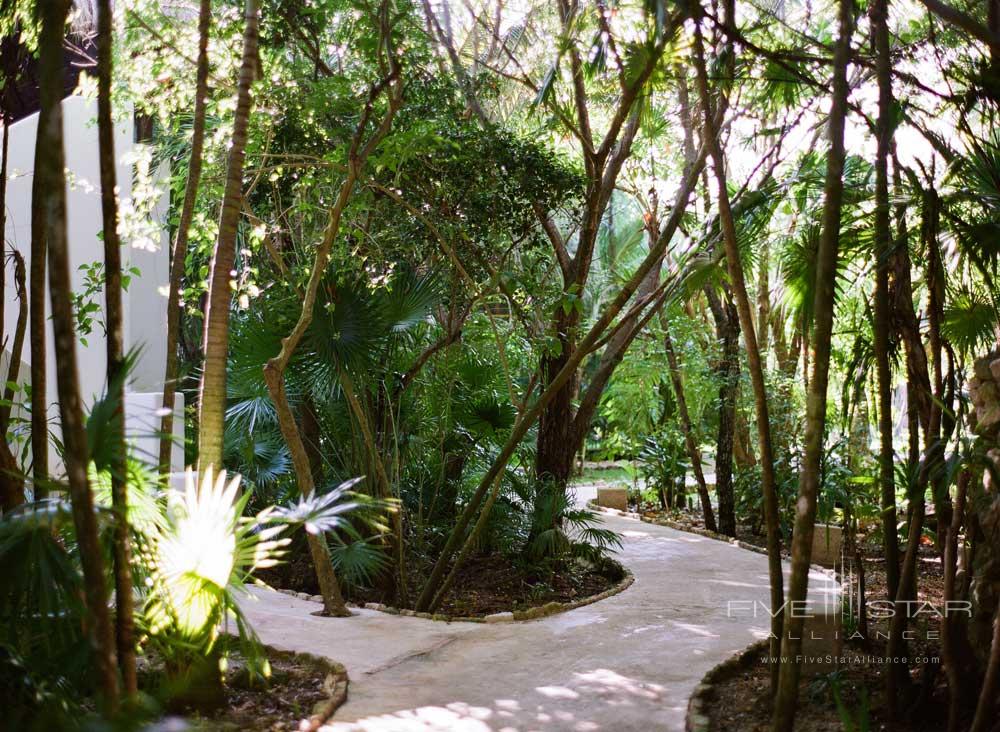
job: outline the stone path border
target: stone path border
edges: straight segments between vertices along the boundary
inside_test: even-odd
[[[752,644],[742,651],[734,655],[708,671],[697,686],[691,696],[688,704],[686,722],[686,732],[710,732],[710,718],[707,713],[709,706],[714,700],[716,684],[747,668],[761,653],[766,651],[768,644],[767,639]]]
[[[388,614],[409,617],[414,617],[448,623],[483,623],[487,624],[531,621],[579,608],[609,598],[622,592],[632,585],[635,579],[633,573],[626,567],[617,561],[609,559],[606,560],[616,565],[622,573],[623,577],[616,585],[600,593],[571,602],[561,602],[555,601],[522,610],[501,612],[481,617],[451,616],[440,613],[430,613],[392,607],[381,603],[347,604],[349,608],[363,608]],[[322,603],[322,596],[282,589],[277,589],[278,592],[311,602]]]

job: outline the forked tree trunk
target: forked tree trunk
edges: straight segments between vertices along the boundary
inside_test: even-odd
[[[97,24],[98,127],[103,233],[104,263],[106,355],[106,380],[109,396],[117,402],[117,408],[111,418],[114,423],[109,435],[115,443],[111,450],[111,483],[112,507],[115,517],[113,540],[116,651],[125,694],[131,697],[137,693],[136,661],[134,631],[131,553],[128,514],[125,424],[125,387],[123,329],[121,242],[118,232],[118,211],[116,189],[116,164],[111,96],[113,61],[113,13],[110,0],[99,0]]]
[[[830,354],[836,287],[836,276],[843,193],[843,175],[845,156],[844,136],[849,90],[847,77],[853,21],[853,4],[851,0],[839,0],[839,36],[834,53],[832,96],[828,127],[830,147],[827,160],[822,227],[816,260],[813,336],[813,370],[808,392],[803,456],[792,543],[792,562],[788,599],[791,607],[802,606],[806,599],[822,459],[823,455]],[[775,732],[793,732],[801,667],[797,659],[801,654],[804,619],[801,613],[786,613],[781,653],[788,661],[782,664],[771,724]]]
[[[251,105],[251,87],[254,80],[258,55],[258,0],[246,0],[242,55],[237,90],[237,100],[232,138],[227,161],[227,173],[216,245],[211,262],[208,297],[205,313],[203,344],[204,363],[199,393],[199,422],[198,467],[200,473],[211,467],[222,469],[230,311],[233,273],[236,254],[236,241],[243,194],[243,174]]]
[[[49,283],[56,358],[56,373],[65,463],[77,540],[84,579],[84,591],[102,701],[112,712],[117,706],[117,675],[114,659],[114,639],[104,582],[104,566],[93,499],[88,477],[88,449],[77,373],[76,344],[66,223],[66,188],[61,103],[63,88],[63,38],[69,2],[54,0],[40,5],[42,23],[39,41],[39,80],[40,108],[36,146],[35,189],[39,199],[39,219],[49,254]]]
[[[890,313],[888,261],[892,249],[888,181],[888,160],[893,130],[892,114],[891,63],[889,52],[889,37],[887,25],[888,0],[875,0],[871,14],[876,58],[876,74],[879,88],[875,195],[875,256],[876,262],[874,304],[874,353],[877,373],[880,446],[879,457],[879,481],[881,501],[883,538],[888,598],[894,601],[899,583],[899,552],[896,531],[897,516],[895,495],[892,408],[892,384],[889,353],[890,341]]]
[[[784,598],[780,548],[780,532],[768,404],[761,357],[757,344],[751,305],[747,291],[725,172],[725,158],[719,139],[708,82],[700,22],[696,22],[694,36],[694,59],[703,117],[704,141],[712,159],[717,188],[717,202],[729,275],[736,302],[755,398],[762,481],[766,515],[771,609],[771,658],[780,658],[778,645],[781,632]],[[778,663],[773,663],[771,671],[772,689],[777,677]]]
[[[664,347],[668,360],[671,379],[677,403],[681,427],[685,440],[685,444],[696,481],[702,508],[703,517],[707,530],[716,531],[717,527],[701,463],[701,457],[695,438],[684,392],[682,374],[669,332],[667,320],[664,316],[661,320],[664,331]]]
[[[534,405],[522,413],[495,459],[482,477],[451,533],[426,582],[416,603],[416,610],[423,611],[436,609],[447,595],[457,576],[458,571],[489,515],[489,510],[499,491],[499,477],[519,444],[556,392],[572,378],[585,356],[631,299],[654,266],[659,266],[668,242],[679,227],[682,213],[704,166],[705,155],[703,150],[692,166],[686,171],[669,218],[659,238],[636,271],[583,337],[561,370],[542,391]],[[479,517],[471,532],[466,535],[467,529],[478,511]],[[453,564],[452,559],[457,550],[458,555]]]
[[[160,427],[159,466],[161,480],[165,480],[171,469],[171,456],[173,448],[174,407],[179,371],[179,361],[177,352],[181,315],[181,294],[188,239],[200,181],[205,127],[205,114],[208,85],[209,62],[207,49],[211,15],[211,0],[200,0],[198,27],[199,34],[193,122],[190,154],[184,196],[181,206],[177,230],[171,254],[169,289],[167,308],[166,359],[163,387],[162,415]]]
[[[383,2],[380,11],[380,34],[388,57],[389,75],[378,84],[371,88],[347,155],[347,173],[332,207],[322,241],[317,249],[303,297],[299,317],[291,332],[283,339],[280,352],[266,363],[263,371],[269,394],[275,406],[281,432],[288,446],[300,493],[307,498],[315,492],[315,486],[309,456],[287,397],[284,374],[298,346],[312,321],[318,290],[331,256],[332,248],[339,234],[342,215],[351,197],[365,161],[373,149],[385,137],[402,102],[403,87],[398,62],[390,47],[390,33],[387,3]],[[342,596],[330,558],[328,546],[324,537],[306,534],[310,551],[324,603],[324,614],[343,617],[350,615]],[[389,87],[388,110],[366,142],[364,137],[377,98]]]
[[[735,536],[736,530],[734,481],[733,471],[736,443],[736,430],[737,426],[736,403],[739,372],[739,345],[740,327],[738,314],[728,293],[723,301],[712,288],[705,287],[705,292],[715,323],[716,337],[721,346],[721,355],[715,368],[715,373],[718,380],[718,396],[719,400],[715,463],[716,491],[719,507],[720,532],[729,536]]]

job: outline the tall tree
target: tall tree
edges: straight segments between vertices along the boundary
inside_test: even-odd
[[[203,349],[204,362],[199,392],[199,412],[198,466],[200,473],[212,465],[217,469],[222,465],[230,311],[232,294],[232,282],[236,256],[236,242],[243,197],[243,175],[250,114],[252,105],[251,88],[255,78],[258,59],[258,0],[246,0],[242,55],[237,88],[237,98],[233,129],[227,161],[227,172],[217,237],[211,264],[207,303],[204,322]]]
[[[208,47],[211,16],[211,0],[200,0],[198,22],[198,48],[191,146],[184,195],[180,211],[178,225],[171,253],[169,291],[167,309],[166,360],[163,387],[162,415],[160,429],[159,466],[161,480],[171,471],[171,457],[173,446],[174,408],[179,370],[178,344],[181,314],[181,292],[188,241],[201,175],[205,130],[205,117],[209,70]]]
[[[403,86],[400,63],[392,43],[392,26],[389,0],[383,0],[379,12],[379,44],[388,72],[384,78],[370,88],[347,153],[347,173],[329,214],[322,241],[316,251],[296,324],[282,342],[281,350],[264,366],[264,376],[270,397],[275,405],[280,430],[287,444],[300,493],[307,498],[315,491],[314,469],[286,393],[285,372],[312,320],[317,297],[335,243],[340,232],[342,216],[354,192],[366,161],[391,128],[393,120],[402,103]],[[341,617],[350,616],[339,587],[325,539],[310,533],[306,537],[324,604],[324,614]],[[370,134],[367,129],[372,120],[376,103],[387,92],[387,110]]]
[[[35,499],[43,499],[49,495],[49,449],[48,434],[46,310],[46,264],[48,248],[44,218],[44,195],[37,173],[32,180],[31,239],[30,247],[29,302],[30,386],[32,479]],[[34,164],[36,171],[39,166],[39,156],[49,153],[36,146]]]
[[[717,527],[701,462],[700,450],[697,445],[684,391],[682,373],[669,331],[669,326],[666,318],[661,318],[664,334],[664,349],[667,356],[671,379],[678,408],[678,415],[682,432],[685,439],[685,445],[696,482],[702,508],[702,513],[706,528],[711,531],[715,531]],[[721,528],[725,534],[728,525]],[[732,527],[732,536],[736,528]],[[720,521],[722,508],[720,504]]]
[[[709,87],[700,17],[695,19],[693,50],[699,96],[703,118],[703,137],[712,161],[717,191],[717,203],[728,270],[744,342],[755,400],[761,466],[762,488],[764,496],[769,567],[770,597],[772,609],[771,634],[771,657],[777,659],[784,600],[780,547],[780,531],[767,391],[763,373],[763,364],[757,344],[751,305],[747,290],[726,177],[725,158],[719,138],[719,131]],[[778,663],[772,665],[772,685],[776,679]],[[719,107],[725,109],[725,96],[720,94]]]
[[[852,0],[839,0],[839,34],[834,53],[832,99],[828,122],[829,149],[827,159],[822,226],[816,257],[815,290],[813,309],[812,375],[808,387],[803,456],[800,472],[799,498],[796,505],[792,544],[792,562],[788,598],[790,607],[802,607],[807,597],[808,580],[824,445],[828,382],[844,183],[843,178],[846,154],[844,136],[848,107],[849,88],[847,74],[851,51],[850,45],[854,22]],[[789,660],[781,665],[772,721],[775,732],[793,732],[801,667],[797,661],[801,651],[804,619],[802,613],[788,612],[785,616],[780,655]]]
[[[88,476],[89,452],[79,389],[75,332],[67,235],[65,163],[61,104],[64,86],[63,43],[69,4],[68,0],[53,0],[39,4],[41,26],[39,38],[39,85],[40,107],[36,145],[35,193],[39,198],[37,218],[49,257],[49,284],[56,362],[56,377],[65,464],[75,529],[84,579],[85,603],[91,620],[89,630],[96,659],[99,690],[110,711],[117,707],[118,683],[114,657],[114,637],[105,588],[104,562],[100,545],[94,503]]]
[[[115,623],[117,656],[125,693],[133,697],[137,692],[130,537],[128,510],[125,428],[125,367],[123,334],[121,241],[118,232],[118,216],[114,127],[112,112],[113,34],[113,12],[110,0],[97,0],[97,68],[99,160],[103,227],[106,354],[106,377],[108,396],[116,405],[109,434],[113,444],[109,446],[112,505],[115,516],[113,549],[115,596]]]
[[[875,280],[873,332],[878,391],[878,422],[880,438],[879,469],[883,535],[888,598],[895,599],[899,581],[899,555],[896,527],[892,409],[892,383],[889,354],[891,318],[889,292],[889,259],[892,247],[888,182],[888,162],[893,131],[893,104],[891,83],[891,64],[887,20],[889,0],[875,0],[871,12],[877,78],[879,93],[876,129],[877,147],[875,170]]]

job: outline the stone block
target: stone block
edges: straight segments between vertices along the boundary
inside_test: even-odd
[[[843,531],[841,527],[831,525],[817,524],[814,531],[812,547],[812,562],[825,567],[831,567],[840,561],[843,541]]]
[[[627,489],[620,487],[599,487],[597,491],[597,504],[603,507],[615,509],[622,511],[628,511],[628,504]]]

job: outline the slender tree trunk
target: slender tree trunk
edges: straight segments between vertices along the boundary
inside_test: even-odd
[[[47,399],[46,340],[46,269],[47,247],[44,206],[46,192],[42,189],[39,177],[34,175],[32,183],[31,231],[29,285],[29,311],[30,377],[32,481],[34,498],[38,500],[46,498],[49,493],[49,459]],[[34,164],[36,170],[40,164],[40,157],[49,152],[36,145]]]
[[[1000,695],[1000,603],[994,621],[994,629],[989,659],[978,702],[975,716],[970,732],[988,732],[996,722],[996,716],[995,712],[997,695]]]
[[[886,703],[891,718],[896,719],[903,704],[901,698],[910,695],[910,680],[907,663],[895,661],[907,654],[905,633],[910,617],[909,605],[904,604],[916,596],[917,578],[917,563],[926,510],[925,495],[928,477],[928,468],[925,460],[915,493],[910,502],[910,515],[906,548],[901,569],[898,591],[895,600],[894,613],[891,619],[886,654],[890,661],[886,677]]]
[[[115,443],[111,452],[111,480],[112,506],[115,516],[113,549],[115,596],[115,625],[117,657],[125,694],[131,697],[137,693],[136,662],[134,632],[132,574],[128,514],[125,427],[125,388],[123,330],[121,242],[118,233],[118,211],[116,191],[116,164],[111,96],[113,65],[113,14],[110,0],[99,0],[97,26],[98,125],[103,231],[104,263],[106,354],[106,379],[109,395],[117,404],[110,434]]]
[[[265,378],[272,399],[275,403],[280,428],[288,446],[300,492],[305,497],[311,496],[315,490],[312,462],[290,408],[288,404],[284,381],[279,372],[265,370]],[[325,538],[311,533],[307,533],[307,541],[324,604],[323,614],[336,617],[347,617],[352,615],[346,606],[338,584]]]
[[[403,87],[398,62],[389,46],[390,35],[387,3],[383,3],[380,12],[380,33],[388,59],[389,75],[381,82],[371,88],[348,152],[347,174],[332,208],[322,241],[317,249],[304,293],[299,317],[291,332],[283,339],[280,352],[266,363],[263,371],[269,394],[275,406],[281,432],[287,443],[300,493],[307,498],[313,494],[315,487],[310,461],[287,397],[284,374],[298,346],[312,321],[318,290],[331,256],[332,248],[339,234],[342,214],[350,199],[365,161],[376,145],[385,137],[402,102]],[[329,549],[324,537],[307,534],[310,551],[324,603],[324,614],[343,617],[350,614],[344,602],[329,555]],[[388,109],[369,139],[363,142],[376,99],[390,86]]]
[[[63,89],[63,38],[69,2],[54,0],[41,5],[42,22],[39,44],[40,69],[39,74],[40,109],[37,141],[35,179],[40,206],[39,217],[49,254],[49,283],[56,356],[56,373],[65,461],[74,522],[84,578],[84,591],[97,667],[99,688],[105,704],[111,712],[117,707],[117,677],[114,658],[114,638],[104,583],[104,567],[92,494],[88,478],[88,448],[77,374],[76,345],[66,224],[66,191],[61,104]]]
[[[726,179],[724,154],[719,141],[708,84],[700,23],[696,23],[694,37],[694,57],[705,130],[704,141],[712,158],[718,192],[718,205],[729,274],[736,301],[755,398],[759,446],[761,458],[762,487],[765,503],[772,620],[771,627],[771,658],[780,658],[779,649],[784,599],[777,497],[767,396],[760,353],[758,349],[751,308],[746,286]],[[771,676],[773,689],[780,663],[773,663]]]
[[[704,521],[707,529],[716,532],[716,523],[701,463],[701,457],[695,438],[684,392],[682,376],[678,361],[669,332],[667,318],[663,317],[661,321],[664,331],[664,347],[668,360],[671,378],[677,403],[681,426],[685,439],[685,445],[689,456],[696,481],[701,502]]]
[[[874,304],[874,350],[877,374],[880,445],[879,467],[884,553],[886,563],[887,589],[890,600],[896,597],[899,581],[899,552],[896,531],[897,516],[895,495],[892,408],[892,383],[889,357],[890,319],[888,260],[892,248],[890,220],[888,181],[888,160],[893,130],[893,105],[891,83],[891,62],[889,54],[889,37],[887,25],[888,0],[876,0],[873,6],[872,15],[877,76],[879,89],[875,196],[876,200],[875,221],[875,250],[876,264]]]
[[[968,484],[971,477],[966,469],[960,475],[957,483],[955,509],[945,541],[943,601],[946,609],[941,621],[942,658],[949,689],[948,732],[958,732],[964,694],[957,644],[959,639],[954,617],[947,611],[949,604],[956,599],[955,585],[957,570],[957,558],[959,551],[959,536],[965,512],[965,504]]]
[[[736,402],[739,373],[739,345],[740,327],[738,314],[727,292],[723,300],[713,289],[706,287],[705,292],[715,323],[717,339],[721,346],[721,355],[715,368],[715,373],[718,380],[718,427],[715,458],[716,494],[718,499],[720,531],[724,534],[735,537],[736,528],[733,471],[736,442]]]
[[[10,418],[15,396],[15,387],[18,381],[25,335],[29,316],[24,259],[18,251],[12,249],[11,253],[14,260],[14,279],[19,305],[18,317],[10,352],[10,364],[6,378],[6,386],[3,393],[3,402],[0,406],[0,511],[6,512],[25,502],[24,483],[24,476],[7,439],[10,426]],[[0,256],[0,268],[4,261]]]
[[[219,470],[222,466],[230,310],[233,272],[236,254],[236,241],[243,194],[243,174],[249,122],[252,102],[251,87],[254,80],[258,55],[258,0],[246,0],[242,58],[239,75],[233,133],[227,161],[227,174],[216,245],[211,264],[207,306],[205,312],[203,345],[204,363],[199,396],[199,426],[198,465],[200,473],[212,465]]]
[[[7,434],[9,427],[9,407],[3,406],[8,416],[0,421],[0,511],[6,512],[24,502],[24,481],[18,474],[18,466],[7,439]],[[4,317],[3,313],[6,296],[6,242],[5,237],[6,215],[6,196],[9,149],[9,135],[10,119],[5,110],[0,121],[3,125],[2,142],[0,142],[0,344],[3,340]],[[10,359],[9,371],[6,379],[8,384],[15,380],[20,358],[20,345],[23,341],[24,325],[19,317],[18,326]],[[27,301],[19,288],[21,314],[27,314]],[[6,103],[7,93],[7,82],[0,90],[0,101]],[[20,272],[23,278],[23,263]]]
[[[196,74],[195,101],[188,172],[176,235],[171,253],[169,291],[167,308],[166,361],[163,388],[163,414],[160,427],[159,468],[161,479],[165,479],[171,470],[171,457],[173,446],[174,406],[179,368],[179,361],[177,352],[181,315],[181,294],[188,239],[200,181],[204,140],[206,99],[208,91],[209,62],[207,49],[210,31],[211,9],[211,0],[200,0],[198,25],[199,39]]]
[[[822,228],[817,255],[813,335],[813,370],[808,393],[803,456],[792,543],[792,563],[789,587],[789,601],[792,607],[806,600],[824,441],[827,393],[835,296],[835,286],[843,190],[843,173],[845,157],[844,135],[849,91],[847,77],[853,21],[851,0],[839,0],[839,36],[834,54],[833,89],[828,129],[830,145],[827,161]],[[801,654],[804,618],[797,612],[786,614],[781,653],[789,662],[782,664],[772,723],[775,732],[793,732],[801,667],[796,658]]]

